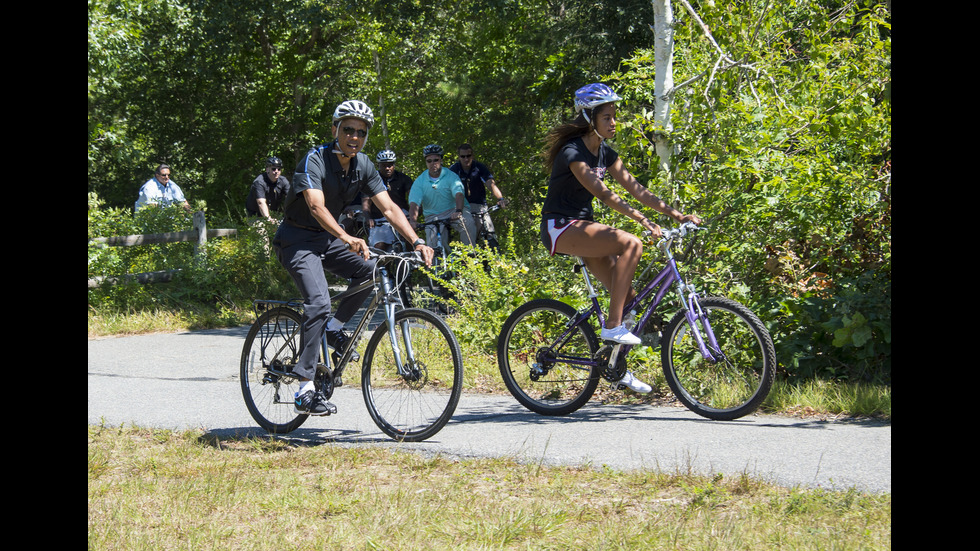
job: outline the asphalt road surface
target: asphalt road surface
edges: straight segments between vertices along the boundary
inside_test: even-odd
[[[649,469],[667,472],[737,475],[744,474],[781,485],[833,489],[853,488],[873,492],[891,492],[891,424],[872,421],[828,421],[755,414],[731,422],[711,421],[680,407],[614,406],[591,403],[567,417],[542,417],[527,410],[508,395],[464,394],[452,420],[435,436],[422,443],[396,443],[382,433],[368,416],[359,388],[340,387],[331,400],[338,408],[338,415],[309,418],[303,426],[284,437],[311,445],[382,446],[459,458],[502,457],[548,465],[589,465],[620,470]],[[239,359],[248,327],[88,340],[88,424],[115,426],[123,424],[166,429],[202,429],[219,437],[264,435],[245,408],[238,379]]]

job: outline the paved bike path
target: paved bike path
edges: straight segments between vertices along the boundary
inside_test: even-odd
[[[379,431],[367,413],[359,388],[341,387],[332,397],[339,410],[338,415],[310,419],[299,429],[284,437],[315,445],[327,443],[344,446],[381,446],[463,458],[503,456],[546,465],[588,465],[624,470],[640,469],[734,475],[743,473],[782,485],[891,492],[891,425],[872,421],[822,421],[756,414],[731,422],[710,421],[679,407],[613,406],[591,403],[567,417],[545,417],[530,413],[509,396],[464,394],[452,420],[434,437],[422,443],[396,443]],[[239,359],[248,327],[99,339],[88,341],[88,423],[115,426],[126,424],[178,430],[200,428],[220,436],[265,435],[246,411],[238,380]]]

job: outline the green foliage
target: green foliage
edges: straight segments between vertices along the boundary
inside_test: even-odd
[[[785,12],[762,11],[758,3],[750,2],[711,9],[704,5],[703,17],[722,50],[741,62],[738,69],[711,71],[719,55],[686,11],[675,14],[675,82],[692,82],[673,92],[672,129],[660,128],[653,119],[654,51],[639,49],[617,76],[628,100],[624,105],[630,132],[618,149],[635,174],[682,211],[701,213],[710,231],[695,247],[697,278],[707,292],[732,296],[759,313],[769,325],[777,345],[777,357],[790,377],[890,378],[890,319],[890,25],[885,7],[866,3],[830,9],[812,2],[790,2]],[[653,133],[666,134],[673,146],[669,175],[659,172]]]
[[[291,279],[275,258],[270,256],[271,247],[269,243],[276,229],[274,225],[262,222],[255,225],[236,226],[225,220],[214,220],[208,225],[237,228],[237,237],[210,238],[198,255],[194,255],[194,242],[172,243],[123,247],[89,245],[89,278],[176,269],[182,270],[172,282],[143,285],[134,282],[100,286],[89,290],[89,303],[92,308],[132,311],[168,306],[222,305],[227,308],[249,303],[255,298],[286,299],[297,295]],[[134,214],[129,209],[103,208],[96,194],[89,193],[89,237],[187,231],[192,228],[192,215],[179,206],[144,208]]]
[[[453,327],[457,337],[462,344],[492,354],[496,353],[496,341],[502,325],[511,312],[524,303],[537,298],[553,298],[567,302],[577,308],[585,306],[585,291],[580,279],[570,277],[572,262],[564,257],[550,258],[541,247],[532,255],[519,255],[505,248],[499,255],[487,249],[453,245],[461,254],[454,256],[450,267],[455,276],[448,283],[455,297]]]

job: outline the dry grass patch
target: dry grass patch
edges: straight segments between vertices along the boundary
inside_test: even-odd
[[[749,477],[708,477],[647,471],[621,472],[599,467],[546,467],[501,459],[458,460],[378,447],[301,446],[276,438],[227,439],[198,431],[175,432],[126,427],[89,426],[89,549],[119,549],[630,549],[889,548],[891,496],[776,487]]]

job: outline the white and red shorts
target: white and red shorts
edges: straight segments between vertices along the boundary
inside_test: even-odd
[[[578,220],[565,217],[558,218],[546,218],[542,219],[540,233],[540,238],[543,244],[552,256],[556,254],[555,250],[558,239],[564,231],[568,229],[573,222]]]

